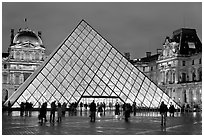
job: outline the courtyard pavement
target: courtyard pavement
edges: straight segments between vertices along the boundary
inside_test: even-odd
[[[122,116],[116,118],[113,111],[107,111],[105,116],[96,116],[96,123],[90,122],[89,114],[88,112],[78,113],[74,116],[69,116],[68,113],[62,119],[61,123],[56,122],[52,123],[49,122],[49,111],[47,115],[48,122],[42,124],[38,123],[38,111],[33,111],[31,117],[27,116],[28,117],[19,117],[20,113],[18,111],[14,111],[11,116],[8,116],[6,112],[2,112],[2,135],[202,135],[202,112],[193,112],[182,114],[176,112],[175,117],[167,117],[167,124],[164,128],[160,124],[160,116],[158,112],[147,112],[137,113],[136,116],[131,116],[127,123]]]

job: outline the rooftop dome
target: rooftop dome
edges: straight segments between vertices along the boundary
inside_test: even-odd
[[[25,30],[20,30],[15,36],[13,40],[13,43],[23,43],[21,44],[26,43],[30,43],[36,46],[41,46],[43,45],[42,42],[41,38],[34,33],[33,31],[27,29]]]

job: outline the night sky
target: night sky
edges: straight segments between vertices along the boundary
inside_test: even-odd
[[[3,2],[2,5],[2,52],[6,52],[10,43],[10,29],[15,29],[15,33],[20,28],[24,28],[27,26],[36,32],[38,31],[42,31],[42,36],[46,51],[47,54],[51,53],[71,32],[82,19],[84,19],[116,48],[122,53],[127,52],[131,52],[131,59],[136,58],[144,57],[147,51],[153,52],[152,54],[156,53],[156,49],[161,48],[166,36],[172,36],[173,31],[184,27],[196,29],[199,38],[202,42],[202,3],[196,3],[192,2],[186,3],[176,3],[178,2],[170,3],[162,2],[148,3],[150,2],[140,3],[136,2],[130,3],[125,2],[105,3],[92,3],[88,2],[84,3],[79,2],[77,3],[69,3],[71,2],[63,3],[50,3],[46,2],[42,3],[38,2],[39,3],[17,3],[11,2],[7,3]],[[27,25],[24,21],[24,18],[27,18]]]

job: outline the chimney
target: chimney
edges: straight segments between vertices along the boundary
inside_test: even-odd
[[[128,52],[126,53],[124,53],[125,58],[128,60],[130,60],[130,53]]]
[[[42,40],[42,32],[40,31],[38,31],[38,35]]]
[[[162,49],[157,49],[157,54],[161,54],[162,53]]]
[[[11,40],[10,38],[11,46],[13,44],[14,34],[14,29],[11,29],[11,38],[10,36]]]
[[[150,57],[151,56],[151,52],[146,52],[146,57]]]

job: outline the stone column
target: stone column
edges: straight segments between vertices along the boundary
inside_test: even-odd
[[[190,104],[190,89],[188,87],[186,90],[187,103]]]

